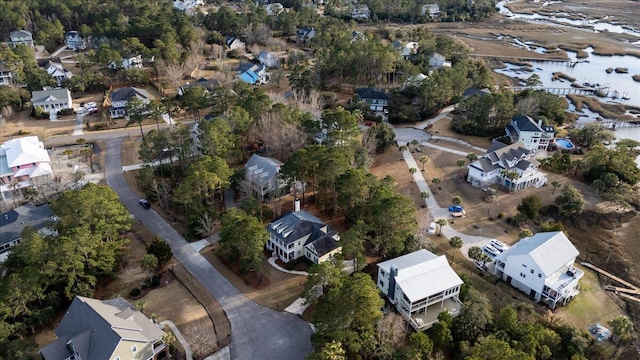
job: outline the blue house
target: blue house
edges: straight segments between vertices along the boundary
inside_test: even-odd
[[[249,84],[256,85],[266,84],[269,80],[269,77],[265,65],[258,65],[250,63],[241,63],[238,70],[238,74],[235,78],[241,80]]]

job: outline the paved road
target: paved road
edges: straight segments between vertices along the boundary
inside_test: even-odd
[[[296,315],[277,311],[260,306],[248,299],[186,242],[174,229],[152,210],[145,210],[137,204],[138,198],[128,185],[122,175],[120,155],[122,138],[106,139],[107,146],[105,167],[107,183],[118,193],[123,203],[137,218],[141,220],[154,235],[158,235],[170,244],[175,257],[218,301],[228,316],[233,331],[230,352],[232,360],[251,360],[255,359],[276,360],[289,360],[304,359],[312,350],[310,339],[312,331],[309,325]]]

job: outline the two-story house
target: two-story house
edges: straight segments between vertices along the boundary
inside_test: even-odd
[[[236,50],[236,49],[244,51],[245,49],[245,43],[236,37],[231,36],[227,36],[225,42],[229,50]]]
[[[66,80],[70,79],[74,75],[70,71],[64,68],[61,62],[56,62],[52,60],[47,60],[41,64],[41,67],[45,69],[50,76],[56,80],[58,85],[60,85]]]
[[[495,257],[494,261],[489,267],[493,274],[532,297],[537,302],[543,301],[551,308],[555,308],[558,303],[563,305],[580,293],[578,284],[585,272],[573,266],[579,253],[563,231],[539,233],[531,237],[524,238],[508,249]]]
[[[315,29],[312,27],[307,27],[309,26],[305,27],[302,27],[297,29],[296,34],[296,42],[301,43],[306,43],[308,42],[315,37],[316,33]]]
[[[8,86],[12,84],[13,80],[13,71],[10,69],[6,67],[6,63],[4,61],[0,61],[0,85],[3,85]]]
[[[8,140],[0,145],[0,195],[3,201],[13,197],[12,192],[17,190],[36,185],[44,184],[53,181],[53,172],[49,155],[42,142],[35,136],[29,136]]]
[[[126,117],[126,107],[128,102],[131,98],[136,97],[140,99],[144,104],[148,104],[151,99],[148,92],[146,90],[134,87],[125,87],[112,92],[110,95],[110,101],[111,105],[109,109],[110,115],[113,119],[114,118]]]
[[[512,142],[522,142],[527,148],[535,150],[539,149],[546,150],[555,137],[555,131],[554,127],[544,125],[540,119],[537,123],[530,117],[526,115],[522,115],[512,118],[510,124],[506,126],[506,133],[512,140]]]
[[[423,249],[378,264],[378,278],[377,285],[380,290],[414,329],[420,331],[431,328],[438,320],[438,315],[444,311],[448,311],[454,317],[459,314],[462,304],[459,298],[460,288],[463,283],[461,279],[450,266],[445,255],[439,256]]]
[[[281,62],[280,58],[269,52],[264,50],[259,53],[258,58],[259,62],[264,65],[268,68],[277,68],[279,67]]]
[[[416,55],[420,45],[416,42],[407,42],[406,44],[398,40],[397,40],[392,43],[393,48],[397,50],[400,54],[404,60],[408,60]]]
[[[244,62],[239,64],[238,73],[236,76],[236,79],[252,85],[259,85],[266,84],[269,80],[269,75],[266,66],[261,64],[260,65],[249,63]]]
[[[143,69],[144,67],[142,56],[140,53],[136,55],[128,55],[122,56],[120,63],[113,61],[109,63],[108,67],[114,70],[120,68],[125,69],[134,68]]]
[[[220,86],[219,81],[213,78],[211,79],[201,78],[194,82],[185,84],[181,86],[178,90],[178,95],[181,96],[190,88],[197,87],[202,87],[205,93],[208,93],[216,88]]]
[[[4,262],[8,256],[10,248],[20,243],[21,232],[27,227],[31,227],[35,231],[42,234],[46,234],[53,233],[50,228],[54,221],[54,215],[53,211],[49,205],[34,206],[33,204],[27,204],[1,214],[0,215],[0,232],[2,235],[0,238],[0,263]]]
[[[86,41],[79,35],[78,31],[68,31],[65,35],[65,42],[69,50],[77,51],[86,49]]]
[[[434,53],[429,59],[429,66],[435,68],[447,67],[451,67],[452,63],[451,62],[446,60],[446,57],[438,53]]]
[[[55,331],[57,339],[38,351],[43,360],[154,360],[169,356],[168,349],[163,340],[164,331],[158,326],[123,298],[119,297],[107,300],[99,300],[77,296],[73,301]]]
[[[318,264],[328,260],[335,254],[340,253],[341,249],[339,242],[340,238],[338,233],[312,214],[300,209],[300,200],[296,200],[295,211],[289,211],[280,216],[272,221],[266,228],[269,233],[269,239],[265,247],[281,260],[286,263],[290,261],[301,257],[305,257],[312,262]]]
[[[438,4],[432,3],[434,4],[425,4],[422,6],[421,13],[424,16],[429,16],[430,18],[434,18],[438,17],[440,13],[440,9]]]
[[[370,109],[376,112],[380,112],[384,111],[388,107],[388,103],[391,98],[386,92],[372,88],[357,88],[356,93],[361,101],[365,101],[370,105]]]
[[[287,182],[280,178],[280,170],[283,163],[275,158],[267,157],[263,157],[254,153],[245,166],[245,178],[251,189],[262,201],[269,195],[281,190],[287,186]]]
[[[33,107],[41,107],[44,111],[52,113],[57,113],[57,111],[64,109],[69,109],[73,108],[73,104],[71,95],[69,89],[44,89],[46,90],[33,91],[31,101]]]
[[[512,191],[515,191],[533,186],[538,187],[545,185],[547,181],[547,177],[538,170],[540,163],[534,158],[535,150],[529,149],[521,142],[510,145],[505,144],[498,141],[494,141],[487,153],[469,165],[467,180],[474,186],[483,188],[494,183],[502,185],[508,188]]]
[[[371,12],[367,4],[357,4],[352,7],[351,14],[351,18],[355,20],[366,20],[370,19]]]
[[[11,31],[10,35],[9,46],[15,47],[18,45],[26,45],[32,47],[34,47],[33,37],[31,32],[24,30]]]

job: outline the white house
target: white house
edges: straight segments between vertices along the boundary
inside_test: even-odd
[[[47,60],[46,62],[42,64],[42,68],[44,68],[50,76],[56,79],[58,85],[60,85],[66,80],[70,79],[74,75],[70,71],[64,68],[61,62],[56,62],[51,60]]]
[[[3,201],[13,197],[12,192],[18,190],[36,185],[45,184],[53,181],[53,172],[49,155],[42,142],[35,136],[29,136],[8,140],[0,145],[0,196]]]
[[[13,71],[6,67],[5,63],[4,61],[0,61],[0,85],[10,85],[13,81]]]
[[[430,328],[437,322],[438,315],[444,311],[448,311],[454,317],[458,315],[462,305],[459,299],[460,288],[463,283],[461,279],[450,266],[445,255],[438,256],[424,249],[382,262],[378,264],[378,278],[377,285],[380,290],[397,309],[415,330],[420,331]]]
[[[452,65],[451,61],[446,61],[446,59],[443,55],[436,53],[435,53],[430,57],[429,62],[429,66],[432,67],[436,68],[445,67],[451,67]]]
[[[266,10],[268,16],[277,16],[284,11],[284,6],[280,3],[270,3],[265,6],[265,10]]]
[[[204,6],[205,4],[204,0],[176,0],[173,2],[173,6],[178,10],[191,13],[192,12],[198,7],[200,6]]]
[[[229,50],[234,50],[238,49],[244,51],[245,47],[245,43],[241,41],[237,38],[232,36],[227,36],[225,42]]]
[[[430,18],[434,18],[440,15],[440,9],[438,4],[432,3],[434,4],[424,4],[422,7],[421,14],[424,16],[429,16]]]
[[[110,98],[111,105],[109,110],[111,118],[118,118],[126,116],[126,107],[129,100],[134,97],[138,97],[144,104],[148,104],[151,99],[147,91],[146,90],[134,87],[126,87],[117,90],[111,93]]]
[[[502,185],[514,191],[526,188],[531,186],[538,187],[545,185],[547,181],[547,177],[541,172],[537,170],[540,164],[534,157],[536,150],[528,149],[521,141],[511,145],[505,144],[495,140],[487,153],[468,166],[469,173],[467,179],[473,186],[483,188],[494,183]]]
[[[579,293],[578,283],[585,272],[573,267],[579,252],[562,231],[539,233],[533,236],[522,239],[507,250],[495,257],[494,261],[490,266],[493,274],[532,297],[537,302],[545,302],[550,308],[554,308],[558,304],[565,304]]]
[[[119,65],[115,62],[111,62],[109,65],[109,68],[116,69],[120,66],[124,69],[134,68],[143,69],[144,67],[142,57],[139,53],[138,55],[131,55],[123,56]]]
[[[0,263],[4,262],[8,256],[10,248],[20,243],[21,234],[25,227],[30,227],[42,235],[49,234],[53,232],[49,227],[54,221],[54,215],[53,211],[49,205],[34,206],[33,204],[26,204],[4,213],[0,215],[0,233],[2,233],[2,237],[0,237]]]
[[[392,43],[393,48],[399,51],[404,60],[407,60],[414,56],[417,52],[419,47],[419,43],[415,42],[408,42],[405,44],[398,40],[397,40]]]
[[[266,228],[269,233],[269,239],[267,243],[266,248],[285,263],[303,256],[314,263],[318,264],[328,260],[335,254],[339,253],[341,250],[339,243],[340,238],[337,232],[316,217],[300,208],[299,200],[296,200],[295,211],[289,211],[272,221]]]
[[[280,58],[279,58],[271,53],[263,50],[259,53],[258,58],[259,62],[269,68],[278,68],[280,65]]]
[[[78,31],[70,31],[66,33],[65,38],[65,42],[67,46],[68,49],[76,51],[77,50],[84,50],[86,47],[86,43],[84,39],[79,35]]]
[[[15,47],[18,45],[26,45],[32,47],[34,47],[33,37],[31,32],[24,30],[11,31],[10,35],[9,46]]]
[[[356,88],[356,93],[361,101],[364,101],[370,104],[370,109],[376,112],[380,112],[386,109],[391,98],[386,92],[372,88]]]
[[[55,113],[59,110],[73,108],[72,98],[69,89],[45,89],[47,90],[33,91],[31,101],[33,107],[42,107],[46,112]]]
[[[541,120],[536,123],[532,118],[526,115],[513,117],[510,124],[506,126],[506,132],[513,142],[521,142],[528,148],[534,150],[540,149],[547,150],[548,146],[553,140],[555,136],[555,130],[553,126],[544,126]]]
[[[370,17],[371,13],[369,9],[368,5],[364,4],[353,5],[351,12],[351,18],[355,19],[356,20],[368,20]]]
[[[245,178],[251,188],[263,201],[268,194],[269,194],[282,189],[287,186],[286,181],[282,180],[279,175],[281,167],[283,163],[275,158],[265,157],[255,154],[254,153],[245,166]]]

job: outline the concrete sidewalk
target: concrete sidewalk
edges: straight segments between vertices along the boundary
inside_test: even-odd
[[[165,326],[163,325],[169,326],[169,327],[175,336],[176,338],[181,344],[185,351],[185,356],[187,360],[193,360],[192,351],[190,347],[190,346],[179,330],[172,321],[168,320],[166,320],[159,323],[159,324]]]
[[[413,127],[420,130],[424,130],[427,127],[447,116],[451,112],[456,108],[454,107],[458,104],[453,104],[442,109],[442,110],[439,115],[415,125]]]

